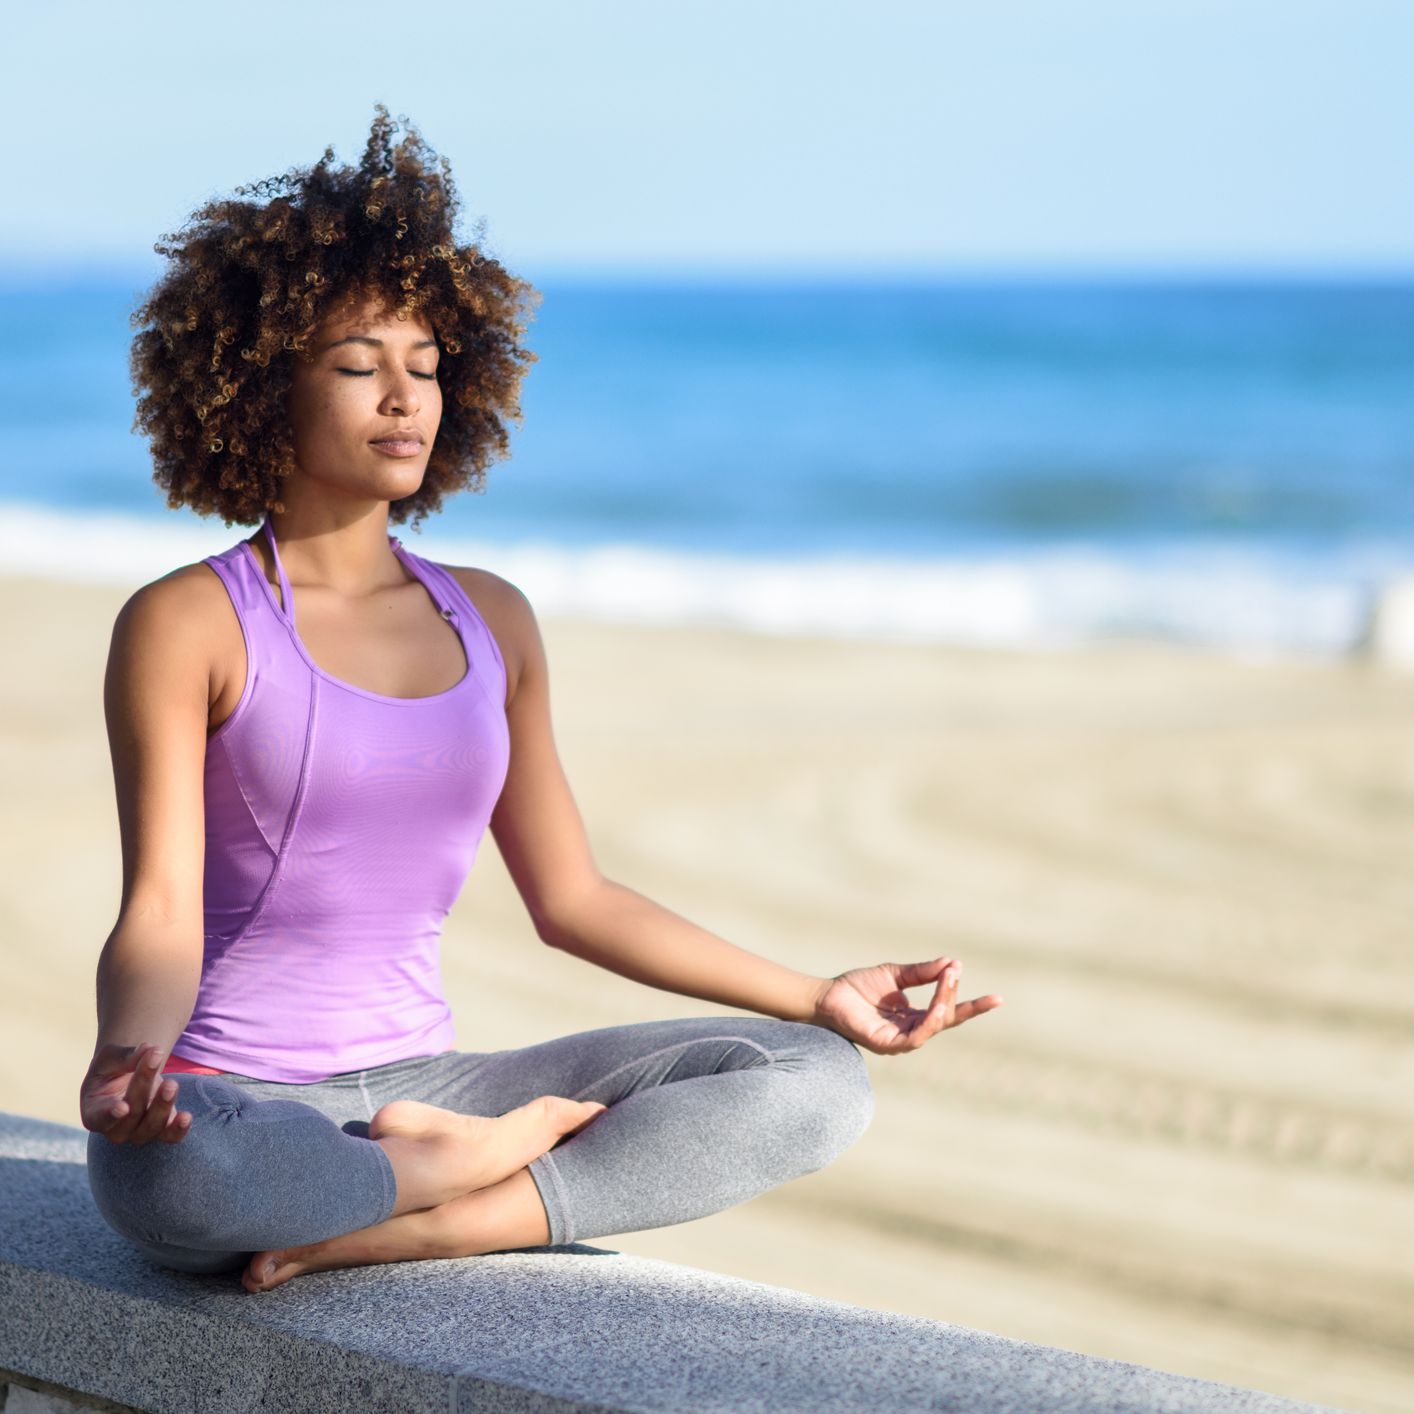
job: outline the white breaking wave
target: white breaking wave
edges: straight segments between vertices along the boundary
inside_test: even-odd
[[[1197,543],[1126,555],[1103,545],[920,559],[857,555],[767,557],[682,551],[627,544],[572,547],[546,542],[500,543],[445,533],[414,534],[395,528],[406,546],[429,559],[490,569],[520,586],[540,615],[659,625],[710,624],[773,633],[995,647],[1056,649],[1114,639],[1176,641],[1257,656],[1273,653],[1343,654],[1361,642],[1381,583],[1411,572],[1414,561],[1398,547],[1358,546],[1339,556],[1297,557]],[[0,504],[0,552],[9,573],[135,586],[228,547],[249,531],[173,512],[168,519],[67,512],[29,504]]]

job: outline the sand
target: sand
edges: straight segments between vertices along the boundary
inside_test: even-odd
[[[964,995],[1001,992],[1006,1005],[901,1057],[867,1057],[879,1102],[870,1131],[830,1167],[709,1219],[597,1243],[845,1300],[1364,1411],[1414,1407],[1414,675],[1351,664],[1237,661],[1181,648],[1124,645],[1045,655],[769,637],[724,630],[608,626],[546,621],[559,746],[602,870],[741,945],[815,974],[949,953],[964,960]],[[93,964],[115,918],[121,866],[100,691],[111,623],[127,589],[1,579],[0,749],[7,853],[0,885],[6,984],[0,992],[0,1094],[5,1109],[78,1125],[77,1088],[93,1048]],[[540,944],[489,838],[445,929],[444,972],[464,1049],[497,1049],[608,1024],[727,1010],[639,985]]]

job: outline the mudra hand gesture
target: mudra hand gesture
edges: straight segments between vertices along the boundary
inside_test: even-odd
[[[927,961],[907,964],[887,963],[847,971],[829,980],[818,994],[815,1005],[815,1023],[837,1031],[850,1040],[878,1054],[891,1055],[918,1049],[935,1034],[1000,1006],[1004,998],[994,993],[958,1003],[957,994],[961,965],[955,958],[942,957]],[[922,1010],[911,1005],[903,989],[937,982],[932,999]]]

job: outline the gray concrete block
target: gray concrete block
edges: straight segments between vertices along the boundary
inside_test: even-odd
[[[152,1266],[102,1221],[87,1187],[84,1130],[0,1113],[0,1366],[73,1391],[156,1411],[399,1411],[762,1411],[968,1411],[1075,1414],[1291,1414],[1328,1408],[905,1315],[875,1311],[759,1283],[579,1244],[450,1260],[401,1263],[305,1275],[267,1293],[247,1293],[234,1273],[199,1277]]]

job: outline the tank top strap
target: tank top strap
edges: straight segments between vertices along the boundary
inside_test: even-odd
[[[281,614],[294,626],[293,598],[291,588],[280,557],[277,543],[270,517],[267,514],[262,527],[266,534],[271,548],[281,593]]]
[[[479,640],[490,663],[477,669],[485,681],[498,679],[502,703],[507,682],[506,669],[500,646],[486,621],[456,576],[435,561],[415,556],[424,571],[424,582],[432,593],[430,580],[440,586],[443,597],[439,604],[444,616],[459,628],[469,661],[473,661],[473,642]],[[410,550],[398,552],[411,554]]]
[[[441,616],[460,629],[454,604],[448,593],[438,566],[413,552],[403,545],[400,539],[389,533],[390,545],[396,556],[413,578],[419,581],[432,599]]]

